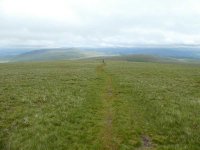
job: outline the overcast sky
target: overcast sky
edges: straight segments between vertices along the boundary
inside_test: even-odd
[[[88,46],[95,47],[118,46],[154,45],[189,44],[195,45],[200,43],[200,0],[0,0],[0,48],[14,48],[32,48],[55,47],[69,47]]]

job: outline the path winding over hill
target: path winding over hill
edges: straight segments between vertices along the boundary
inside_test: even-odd
[[[105,85],[103,89],[101,94],[102,96],[103,109],[102,111],[104,119],[103,122],[103,128],[101,134],[102,148],[108,150],[114,150],[118,149],[114,141],[115,140],[113,130],[113,122],[114,116],[113,103],[116,99],[115,89],[114,89],[112,81],[112,76],[105,71],[105,69],[106,65],[104,64],[100,65],[99,65],[96,70],[99,75],[104,77],[105,79]]]

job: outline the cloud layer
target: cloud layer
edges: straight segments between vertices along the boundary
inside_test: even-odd
[[[6,47],[31,48],[54,47],[89,46],[99,47],[106,46],[130,46],[140,45],[187,44],[197,45],[200,44],[200,1],[196,0],[146,0],[64,0],[0,0],[0,47],[2,48]]]

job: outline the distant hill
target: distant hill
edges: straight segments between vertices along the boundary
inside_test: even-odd
[[[96,51],[103,52],[109,55],[133,55],[131,54],[137,55],[141,55],[139,54],[146,55],[154,55],[163,57],[167,57],[185,59],[200,59],[200,48],[198,47],[127,47],[115,47],[111,48],[113,47],[109,48],[99,48],[95,49]]]
[[[0,62],[5,62],[9,61],[10,62],[33,61],[45,61],[62,60],[66,60],[81,59],[98,57],[105,56],[103,57],[112,56],[119,56],[111,59],[121,59],[131,61],[154,61],[152,62],[158,61],[156,62],[165,61],[195,61],[200,60],[200,48],[198,47],[122,47],[88,48],[80,47],[78,48],[53,48],[49,49],[31,50],[3,50],[5,51],[0,50]]]
[[[78,59],[82,58],[95,57],[101,56],[104,54],[100,52],[82,50],[75,48],[69,48],[63,49],[57,48],[59,49],[48,49],[36,50],[24,53],[16,56],[9,61],[15,62],[28,61],[44,61],[61,60],[67,60]]]
[[[196,59],[184,58],[177,58],[167,57],[163,57],[156,55],[151,55],[139,54],[136,54],[132,55],[128,55],[112,56],[108,56],[92,58],[88,58],[92,60],[93,59],[100,60],[104,59],[106,61],[123,61],[140,62],[150,62],[167,63],[198,63],[199,65],[200,61],[200,60]]]
[[[125,55],[112,57],[108,57],[107,59],[112,60],[117,60],[126,61],[141,62],[170,62],[177,61],[177,59],[164,57],[149,55],[139,54],[135,54],[137,55]]]

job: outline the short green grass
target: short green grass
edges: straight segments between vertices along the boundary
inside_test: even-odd
[[[0,64],[0,149],[22,150],[77,149],[83,150],[96,149],[157,149],[175,149],[180,150],[194,149],[198,150],[200,146],[200,66],[189,64],[170,64],[117,61],[107,61],[106,65],[102,65],[100,61],[91,61],[75,61],[24,63],[20,63]]]

